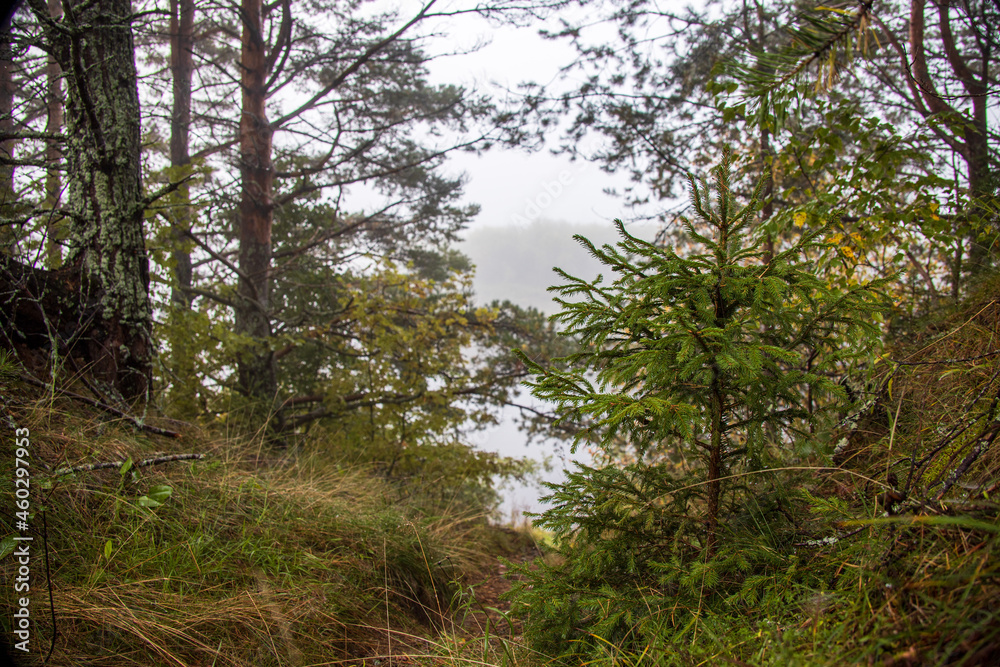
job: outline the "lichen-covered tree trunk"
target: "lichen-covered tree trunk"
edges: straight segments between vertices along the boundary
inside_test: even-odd
[[[241,391],[250,397],[267,400],[273,399],[277,389],[273,356],[268,346],[268,339],[271,334],[269,313],[271,244],[273,201],[272,129],[266,116],[266,82],[268,66],[262,29],[262,0],[242,0],[242,43],[241,64],[242,112],[240,122],[240,164],[242,187],[239,215],[239,263],[238,306],[236,310],[236,327],[238,332],[247,336],[250,342],[243,351],[238,361],[239,384]]]
[[[77,0],[65,3],[60,29],[49,32],[54,54],[66,76],[66,102],[65,109],[68,204],[72,218],[66,265],[80,273],[79,307],[86,331],[81,333],[94,377],[129,401],[145,397],[149,389],[151,348],[148,256],[145,248],[140,153],[140,111],[131,22],[132,10],[130,0]],[[48,12],[48,6],[38,1],[37,13]]]

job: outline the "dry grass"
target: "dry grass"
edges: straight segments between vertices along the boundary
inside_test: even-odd
[[[377,656],[429,662],[469,661],[470,645],[453,616],[453,593],[478,580],[495,562],[496,543],[483,517],[462,513],[426,515],[417,503],[398,504],[392,489],[362,468],[343,467],[317,457],[271,455],[256,442],[206,434],[190,427],[179,441],[148,434],[64,399],[40,396],[8,380],[2,383],[7,416],[32,433],[34,507],[44,506],[57,634],[50,665],[276,665],[369,664]],[[41,556],[32,561],[33,656],[39,660],[47,651],[53,629]],[[121,474],[116,468],[52,477],[58,467],[188,452],[207,454],[202,461],[169,463]],[[3,500],[11,502],[12,437],[0,443],[4,464]],[[141,498],[157,485],[170,485],[172,492],[161,507],[142,507]],[[6,581],[16,566],[10,557],[0,560],[0,572]],[[41,514],[32,520],[41,554]],[[13,533],[12,517],[3,515],[2,534]]]

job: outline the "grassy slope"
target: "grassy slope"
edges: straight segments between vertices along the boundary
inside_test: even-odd
[[[46,508],[48,550],[58,633],[50,665],[294,665],[351,664],[364,657],[434,654],[452,660],[461,644],[460,614],[449,612],[449,606],[492,568],[507,536],[489,528],[481,518],[446,513],[431,516],[413,502],[395,503],[393,490],[361,470],[341,470],[335,463],[321,460],[260,461],[261,451],[248,443],[187,430],[179,441],[146,433],[66,399],[51,401],[10,378],[1,383],[3,432],[0,442],[3,537],[13,533],[11,468],[14,457],[14,425],[31,431],[33,508]],[[32,654],[36,659],[47,652],[52,632],[42,550],[42,516],[33,517],[32,612],[34,623]],[[122,474],[116,469],[52,476],[58,467],[176,453],[204,453],[204,460],[165,463]],[[140,499],[162,484],[173,490],[160,507],[143,507]],[[9,555],[0,561],[0,577],[8,583],[17,567]],[[13,609],[13,588],[5,584],[2,595],[6,609]]]

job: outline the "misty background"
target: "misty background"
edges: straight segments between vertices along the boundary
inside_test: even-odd
[[[463,202],[478,204],[482,210],[458,247],[475,265],[474,287],[478,304],[506,299],[551,315],[558,309],[547,289],[562,280],[552,269],[557,266],[575,277],[593,279],[603,268],[572,236],[579,233],[598,245],[617,242],[613,221],[620,217],[634,236],[652,240],[660,227],[650,220],[665,202],[639,209],[628,209],[616,193],[633,184],[625,173],[609,174],[597,164],[553,152],[560,130],[552,127],[552,144],[535,151],[492,149],[480,152],[452,152],[446,164],[453,175],[464,174]],[[446,28],[450,38],[429,63],[429,82],[459,84],[469,89],[487,91],[498,100],[517,100],[521,82],[532,81],[557,88],[580,84],[563,68],[578,55],[569,41],[541,38],[539,30],[559,28],[558,18],[533,23],[531,27],[508,26],[473,14],[455,18]],[[555,482],[564,480],[564,471],[573,460],[590,461],[586,451],[570,456],[570,443],[551,440],[527,445],[527,437],[516,428],[517,409],[506,407],[498,425],[473,434],[471,445],[483,450],[548,462],[549,469],[540,475],[540,480]],[[516,521],[522,511],[539,511],[543,506],[538,499],[548,491],[533,483],[502,486],[501,518]],[[597,24],[587,28],[595,39],[613,40],[614,26]],[[546,407],[524,390],[518,401],[542,409]],[[681,7],[681,0],[668,0],[666,5]],[[568,10],[586,15],[586,7]]]
[[[572,237],[578,233],[597,245],[614,244],[619,237],[611,219],[604,223],[575,224],[538,217],[526,224],[508,220],[506,224],[478,224],[469,229],[459,249],[470,257],[476,268],[474,283],[477,302],[485,304],[497,300],[507,299],[520,305],[534,307],[551,316],[559,310],[547,288],[563,281],[552,269],[557,266],[575,277],[593,279],[601,272],[608,280],[609,272]],[[515,457],[525,457],[547,463],[548,469],[541,473],[538,481],[558,482],[564,479],[564,471],[575,461],[590,462],[590,455],[582,449],[574,455],[570,455],[570,443],[552,440],[527,444],[527,437],[516,428],[516,408],[506,407],[503,412],[501,423],[476,434],[472,444],[481,449]],[[503,502],[500,508],[501,518],[517,521],[523,511],[537,512],[544,507],[539,498],[549,492],[537,483],[508,483],[501,487]],[[653,239],[658,229],[656,224],[628,224],[629,233],[644,239]],[[542,408],[546,406],[523,391],[520,402]]]

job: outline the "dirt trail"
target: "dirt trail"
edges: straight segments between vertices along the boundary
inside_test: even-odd
[[[467,615],[464,621],[465,629],[471,633],[481,635],[485,633],[488,628],[491,635],[503,637],[515,637],[521,635],[521,624],[518,620],[510,623],[497,610],[504,613],[509,612],[510,603],[499,598],[511,588],[511,583],[505,576],[509,568],[498,559],[488,578],[481,583],[474,586],[475,601],[472,605],[472,612]],[[535,544],[527,544],[517,552],[508,556],[509,560],[515,563],[527,562],[542,554]]]
[[[499,548],[491,566],[484,570],[479,581],[471,580],[465,582],[466,590],[470,588],[474,597],[450,612],[444,612],[444,617],[428,609],[429,616],[438,620],[424,627],[425,632],[393,632],[391,641],[386,641],[386,635],[371,637],[375,641],[342,663],[354,665],[363,663],[382,667],[409,666],[421,662],[417,657],[440,652],[442,648],[439,632],[443,631],[460,643],[489,635],[492,644],[509,639],[516,643],[522,634],[522,622],[514,620],[508,622],[504,616],[511,604],[499,598],[511,588],[511,582],[505,576],[510,568],[499,560],[499,555],[514,563],[526,563],[543,554],[526,534],[506,528],[499,528],[510,537],[510,542]],[[448,654],[445,649],[442,659]]]

